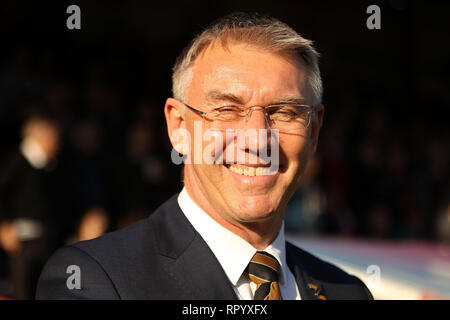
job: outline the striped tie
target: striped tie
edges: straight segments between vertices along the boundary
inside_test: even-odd
[[[275,257],[264,251],[257,251],[253,257],[246,270],[250,280],[258,285],[254,295],[254,300],[281,300],[281,295],[278,282],[279,268],[280,266]]]

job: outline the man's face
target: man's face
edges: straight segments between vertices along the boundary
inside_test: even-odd
[[[246,176],[235,171],[244,170],[255,170],[263,164],[208,164],[185,164],[185,184],[194,200],[230,223],[235,224],[261,222],[276,218],[280,223],[287,202],[297,187],[305,168],[309,156],[315,147],[311,134],[314,130],[310,129],[302,133],[297,132],[279,133],[279,169],[276,173],[257,176]],[[270,53],[258,47],[243,44],[231,45],[225,50],[220,44],[215,44],[206,49],[197,59],[193,66],[193,78],[189,89],[186,103],[203,111],[209,111],[215,108],[237,103],[246,108],[257,105],[264,106],[272,104],[276,101],[297,99],[311,105],[311,96],[305,85],[306,70],[303,64],[293,57]],[[194,135],[194,121],[202,121],[203,131],[215,126],[190,110],[186,112],[184,126],[195,140],[202,138]],[[253,129],[268,129],[263,112],[255,110],[242,130]],[[248,154],[257,154],[258,149],[265,147],[261,140],[252,145],[248,139],[243,149]],[[227,148],[236,148],[236,144],[230,144],[224,140],[223,145],[225,154]],[[194,139],[191,140],[191,150],[194,150]],[[204,141],[203,148],[209,143]],[[231,162],[225,157],[225,163]],[[317,125],[317,120],[313,125]]]

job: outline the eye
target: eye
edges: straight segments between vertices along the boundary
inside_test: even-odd
[[[228,113],[232,112],[234,113],[238,113],[242,111],[242,108],[241,108],[237,106],[230,105],[228,106],[224,106],[216,109],[216,111],[220,112],[221,113]]]
[[[229,106],[225,106],[215,109],[216,113],[216,116],[218,120],[230,121],[235,120],[240,116],[243,111],[243,109],[237,106],[231,105],[227,105]]]
[[[288,120],[296,118],[299,114],[299,113],[296,107],[292,106],[274,106],[270,108],[267,111],[270,117],[274,118],[276,120]]]

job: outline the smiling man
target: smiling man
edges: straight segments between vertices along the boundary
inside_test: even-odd
[[[309,40],[303,38],[285,24],[273,18],[250,14],[238,13],[221,18],[196,37],[179,57],[173,71],[173,98],[166,99],[165,110],[168,133],[175,151],[185,156],[183,190],[165,203],[147,219],[123,230],[107,234],[99,238],[63,248],[56,252],[44,268],[37,290],[37,298],[50,299],[66,298],[99,299],[372,299],[372,295],[359,279],[285,242],[283,220],[286,204],[300,183],[308,160],[316,149],[324,112],[321,102],[322,89],[317,54]],[[79,266],[79,290],[67,285],[70,274],[66,273],[68,266]],[[207,149],[212,138],[215,147]],[[200,159],[194,153],[200,151]]]

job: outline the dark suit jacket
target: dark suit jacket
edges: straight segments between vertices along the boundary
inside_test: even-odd
[[[232,300],[237,298],[230,282],[218,261],[208,246],[185,217],[177,203],[177,194],[161,206],[148,218],[125,229],[110,233],[96,239],[77,243],[58,250],[50,259],[43,270],[37,288],[37,299],[173,299]],[[328,299],[372,299],[371,294],[360,280],[296,247],[287,242],[287,263],[295,276],[302,299],[318,299],[318,295],[323,295]],[[72,274],[66,272],[69,265],[80,266],[81,289],[69,289],[65,282]],[[310,289],[309,284],[317,286],[318,290]]]
[[[66,217],[71,215],[66,205],[67,202],[65,196],[70,193],[65,191],[67,187],[61,188],[56,178],[58,170],[52,172],[42,169],[36,169],[32,167],[28,161],[17,148],[8,154],[0,165],[0,221],[12,221],[16,219],[23,218],[31,219],[38,222],[44,230],[42,238],[54,249],[62,244],[62,242],[53,248],[53,243],[58,243],[69,231],[73,226],[73,222]],[[60,213],[64,210],[68,215],[62,218]],[[59,193],[55,198],[55,192]]]
[[[11,220],[18,218],[28,218],[37,220],[43,222],[49,218],[50,204],[48,203],[46,173],[44,170],[38,170],[32,167],[18,149],[10,153],[0,165],[0,219]]]

